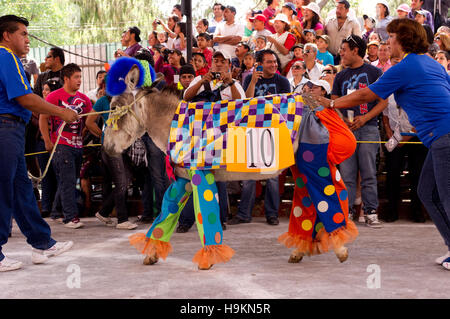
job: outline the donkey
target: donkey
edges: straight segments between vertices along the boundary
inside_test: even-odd
[[[287,153],[278,156],[295,156],[294,177],[296,181],[296,197],[291,213],[289,231],[278,238],[288,247],[295,247],[288,262],[299,262],[304,255],[314,255],[333,249],[341,263],[348,258],[348,251],[344,244],[357,237],[357,229],[349,218],[345,186],[335,166],[353,154],[356,144],[353,135],[333,110],[325,109],[318,111],[300,103],[303,113],[301,120],[301,127],[297,127],[291,149],[287,148]],[[164,196],[161,214],[156,219],[147,235],[135,234],[130,237],[130,242],[146,255],[143,264],[155,264],[160,257],[165,258],[171,250],[169,239],[176,225],[179,215],[191,193],[194,193],[194,203],[198,228],[203,247],[192,260],[198,264],[199,269],[209,269],[215,263],[228,261],[234,253],[232,249],[222,243],[222,231],[218,214],[218,200],[213,200],[216,191],[215,181],[263,180],[278,176],[283,170],[251,172],[233,171],[218,167],[212,170],[190,169],[176,164],[174,170],[176,180],[169,188]],[[146,132],[163,152],[167,154],[174,117],[180,106],[179,97],[170,90],[157,90],[153,85],[149,88],[136,88],[140,75],[140,69],[133,66],[125,78],[126,90],[121,94],[112,98],[111,111],[127,105],[134,109],[132,114],[126,114],[117,119],[117,131],[110,126],[105,129],[104,148],[111,155],[119,155]],[[304,96],[302,100],[314,105],[314,100]],[[318,177],[316,167],[320,161],[322,167]],[[338,136],[337,140],[330,139],[331,136]],[[315,153],[317,160],[311,160]]]

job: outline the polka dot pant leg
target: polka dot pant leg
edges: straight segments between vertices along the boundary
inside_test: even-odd
[[[192,192],[188,179],[177,178],[177,180],[171,184],[164,194],[161,210],[161,212],[157,217],[148,232],[146,236],[150,238],[162,241],[169,242],[170,238],[174,231],[178,222],[181,212],[183,209]]]
[[[214,176],[209,170],[192,170],[188,172],[190,174],[193,191],[194,201],[194,208],[199,235],[203,247],[213,245],[222,245],[222,229],[220,219],[220,215],[219,198]]]

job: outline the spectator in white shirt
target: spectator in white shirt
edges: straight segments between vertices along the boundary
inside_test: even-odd
[[[305,44],[303,53],[304,59],[306,66],[306,72],[311,80],[315,81],[319,80],[324,67],[322,64],[318,63],[316,58],[317,56],[318,49],[316,45],[317,44],[310,43],[306,43],[308,44]]]
[[[224,17],[223,15],[225,8],[226,7],[219,3],[215,3],[213,7],[213,10],[214,18],[209,21],[209,25],[208,32],[210,33],[214,33],[218,25],[224,23]]]
[[[239,24],[235,22],[236,9],[231,6],[227,6],[224,11],[224,15],[225,23],[218,25],[214,34],[213,42],[218,43],[218,50],[226,52],[231,58],[235,57],[235,53],[236,45],[241,42],[244,34],[244,25]]]
[[[361,36],[361,27],[359,23],[356,19],[349,16],[350,5],[348,1],[342,0],[337,2],[336,9],[336,15],[328,20],[326,24],[325,30],[330,39],[330,44],[328,50],[334,57],[338,56],[342,40],[346,38],[352,34],[356,35]]]

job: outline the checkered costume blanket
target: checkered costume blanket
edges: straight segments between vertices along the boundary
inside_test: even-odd
[[[303,101],[300,94],[292,93],[238,100],[229,100],[214,102],[199,102],[191,103],[183,101],[178,106],[171,125],[168,148],[168,153],[175,164],[188,168],[205,170],[210,169],[226,168],[227,130],[233,127],[252,127],[256,128],[277,127],[284,123],[290,131],[290,135],[293,142],[297,136],[301,121],[303,108]]]

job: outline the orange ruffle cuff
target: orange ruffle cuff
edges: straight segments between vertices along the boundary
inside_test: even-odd
[[[140,252],[145,255],[151,256],[155,255],[165,260],[168,255],[172,250],[171,243],[149,238],[143,233],[136,233],[129,237],[130,244],[136,248]]]
[[[289,248],[295,247],[299,252],[303,252],[307,255],[316,255],[340,248],[347,243],[353,241],[358,235],[358,230],[355,224],[351,220],[347,220],[347,225],[340,228],[331,233],[327,233],[324,227],[320,229],[315,239],[310,238],[304,238],[300,235],[287,232],[279,236],[278,241],[282,244]]]
[[[225,263],[229,261],[235,253],[232,248],[224,244],[220,245],[210,245],[200,249],[195,255],[192,260],[195,264],[196,262],[200,268],[207,268],[214,264],[221,263]]]

